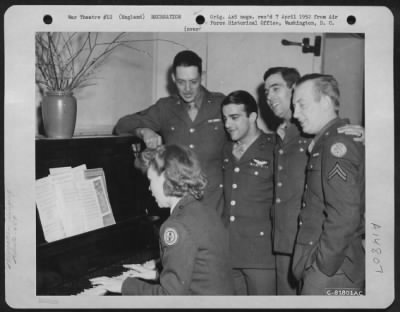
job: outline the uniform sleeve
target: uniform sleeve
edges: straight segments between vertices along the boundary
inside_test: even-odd
[[[176,222],[172,222],[165,226],[160,233],[161,251],[162,256],[161,258],[163,268],[160,275],[160,284],[151,284],[135,278],[127,278],[122,285],[122,295],[187,295],[192,281],[193,268],[197,252],[197,247],[188,230],[182,225]]]
[[[161,117],[162,115],[161,110],[162,100],[159,100],[157,103],[142,111],[133,114],[127,115],[119,119],[117,123],[114,128],[114,134],[120,135],[126,133],[134,134],[135,129],[140,128],[149,128],[156,132],[159,132],[161,128]]]
[[[340,138],[326,145],[322,161],[322,185],[325,202],[325,220],[323,224],[323,231],[316,252],[316,259],[318,267],[324,274],[331,276],[335,274],[342,264],[346,255],[346,251],[352,239],[357,232],[360,226],[362,217],[362,197],[364,185],[364,156],[363,149],[349,138]]]

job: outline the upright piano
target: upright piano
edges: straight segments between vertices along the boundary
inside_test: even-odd
[[[143,148],[142,142],[137,138],[130,136],[104,136],[100,137],[75,137],[71,139],[48,139],[40,137],[36,139],[36,179],[49,175],[49,168],[68,166],[74,167],[85,163],[88,168],[103,168],[105,175],[109,198],[116,224],[52,242],[45,242],[38,212],[36,214],[36,241],[37,295],[75,295],[91,287],[89,279],[98,276],[118,276],[124,269],[123,264],[143,262],[159,256],[158,243],[158,233],[160,224],[166,219],[169,212],[158,208],[148,189],[149,183],[146,176],[139,170],[134,167],[135,154],[132,150],[132,144]]]

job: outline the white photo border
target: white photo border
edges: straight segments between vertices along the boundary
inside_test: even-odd
[[[106,15],[129,11],[142,12],[147,16],[155,12],[181,15],[181,20],[148,20],[140,26],[142,31],[155,32],[165,31],[176,32],[184,31],[184,27],[195,27],[195,17],[200,14],[207,18],[213,14],[227,15],[227,6],[172,6],[168,7],[152,6],[13,6],[8,9],[4,16],[5,62],[5,100],[4,104],[5,128],[4,136],[5,148],[5,277],[6,281],[5,298],[8,305],[15,308],[172,308],[352,308],[383,308],[389,306],[394,299],[394,157],[393,40],[394,23],[391,11],[387,7],[339,6],[312,6],[308,7],[294,6],[240,6],[228,7],[232,11],[254,15],[261,11],[277,14],[303,13],[324,15],[335,14],[338,18],[334,25],[317,26],[311,28],[303,26],[222,26],[215,28],[206,23],[200,27],[200,32],[302,32],[365,33],[365,121],[366,143],[366,295],[354,297],[302,297],[260,296],[256,298],[239,296],[225,297],[221,296],[209,297],[152,297],[148,296],[124,297],[99,297],[93,299],[70,296],[36,296],[36,271],[35,256],[36,252],[35,203],[34,183],[35,179],[35,91],[34,76],[35,68],[34,33],[40,31],[94,31],[98,32],[131,31],[132,25],[123,21],[110,23],[106,21],[69,20],[67,14]],[[52,15],[53,25],[45,25],[42,17],[47,14]],[[346,18],[351,15],[356,16],[357,23],[349,26]],[[15,37],[25,39],[15,41]]]

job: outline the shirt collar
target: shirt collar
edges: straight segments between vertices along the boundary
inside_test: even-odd
[[[201,85],[199,93],[195,99],[194,100],[194,106],[199,110],[202,105],[204,97],[205,97],[206,91],[204,87],[202,86]],[[176,96],[178,100],[178,104],[181,103],[185,105],[184,107],[187,109],[189,109],[189,103],[184,102],[180,97],[178,94]]]
[[[311,142],[308,148],[308,151],[311,153],[312,150],[315,145],[322,136],[326,131],[329,128],[339,120],[341,119],[338,116],[327,123],[316,135]]]

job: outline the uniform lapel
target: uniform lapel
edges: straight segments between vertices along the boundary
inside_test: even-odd
[[[182,120],[186,123],[190,123],[192,122],[189,117],[186,108],[185,103],[177,96],[173,96],[173,100],[171,104],[171,112]]]
[[[208,119],[210,115],[210,111],[211,113],[215,108],[212,106],[214,105],[211,99],[210,93],[204,88],[203,87],[202,92],[203,92],[201,106],[195,119],[193,122],[194,125],[198,125],[202,123]]]
[[[258,137],[248,148],[242,156],[239,161],[236,162],[241,163],[245,163],[249,161],[254,158],[254,155],[256,155],[258,150],[262,144],[264,135],[262,132]]]
[[[334,133],[335,134],[337,134],[337,129],[338,127],[346,124],[346,121],[339,118],[335,118],[326,125],[317,135],[314,139],[314,145],[312,150],[316,150],[323,140],[324,142],[323,138],[329,136]]]

